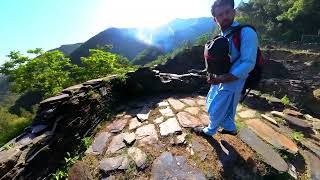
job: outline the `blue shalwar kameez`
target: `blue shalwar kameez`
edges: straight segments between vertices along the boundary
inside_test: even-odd
[[[244,27],[241,31],[241,50],[241,55],[239,59],[235,62],[231,68],[230,73],[240,79],[227,83],[222,83],[215,85],[212,84],[208,93],[206,100],[206,108],[207,108],[210,120],[209,126],[202,130],[208,135],[214,135],[217,131],[219,127],[229,131],[235,131],[236,129],[234,120],[236,112],[236,108],[240,99],[242,90],[246,79],[248,76],[248,74],[254,67],[256,59],[258,44],[258,40],[256,32],[252,29],[248,27]],[[232,62],[238,58],[240,54],[237,49],[234,45],[232,41],[232,35],[229,39],[231,55],[231,60]],[[222,35],[226,35],[230,30],[230,28],[223,32],[222,31]],[[232,27],[238,26],[240,24],[237,22],[233,22]]]

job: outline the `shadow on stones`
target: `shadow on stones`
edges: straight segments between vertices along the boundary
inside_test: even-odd
[[[261,179],[260,175],[253,172],[256,168],[256,164],[254,160],[250,158],[247,161],[243,159],[240,155],[235,149],[234,147],[224,140],[221,140],[220,143],[212,137],[205,137],[209,144],[213,147],[216,152],[219,159],[223,167],[222,178],[225,179]]]
[[[284,106],[280,103],[269,103],[267,99],[257,95],[253,94],[249,94],[245,99],[243,103],[244,104],[250,108],[264,113],[270,111],[274,111],[274,110],[278,111],[282,111],[284,110]]]

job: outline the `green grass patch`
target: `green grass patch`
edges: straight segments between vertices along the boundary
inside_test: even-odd
[[[58,180],[67,179],[68,177],[68,173],[69,167],[70,167],[78,160],[80,160],[80,156],[79,155],[71,156],[72,155],[68,152],[67,151],[67,155],[64,159],[64,165],[63,167],[58,169],[55,173],[52,174],[52,179]]]
[[[286,94],[285,96],[281,98],[281,103],[285,105],[289,105],[290,101],[288,97],[287,96]]]
[[[92,141],[91,137],[84,137],[81,141],[85,148],[88,149],[92,143]]]
[[[137,169],[135,162],[131,159],[129,158],[130,160],[128,168],[125,170],[124,175],[124,179],[132,179],[137,173],[138,172]]]
[[[241,119],[237,114],[235,117],[235,123],[237,130],[239,130],[248,126],[245,124],[243,119]]]
[[[192,143],[192,134],[187,134],[185,138],[185,141],[190,144]]]
[[[300,141],[304,139],[304,134],[300,132],[293,132],[291,135],[291,136],[294,140],[299,142]]]
[[[245,123],[239,121],[235,121],[236,126],[237,130],[239,130],[245,127],[246,127]]]

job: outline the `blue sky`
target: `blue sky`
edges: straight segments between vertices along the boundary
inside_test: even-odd
[[[13,50],[19,50],[24,55],[28,49],[41,48],[48,50],[58,47],[64,44],[69,44],[83,42],[100,32],[110,27],[155,27],[177,18],[210,17],[210,6],[214,0],[0,0],[0,65],[4,62],[6,54]],[[236,0],[237,5],[240,0]]]

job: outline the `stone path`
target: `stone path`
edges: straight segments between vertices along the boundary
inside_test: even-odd
[[[99,163],[98,167],[100,174],[95,174],[96,177],[122,179],[140,177],[140,179],[208,179],[212,178],[229,179],[249,179],[265,176],[269,173],[281,176],[285,172],[294,179],[304,177],[309,173],[313,179],[320,178],[317,170],[319,166],[320,146],[314,140],[306,138],[300,142],[292,134],[299,133],[296,128],[291,129],[291,125],[302,127],[302,130],[312,129],[316,132],[317,119],[293,110],[288,109],[283,112],[260,112],[243,105],[237,106],[237,126],[241,128],[238,136],[223,135],[217,134],[213,138],[205,139],[192,133],[191,128],[198,126],[205,126],[209,124],[209,117],[205,105],[205,97],[197,95],[192,96],[170,97],[158,100],[145,100],[145,104],[138,102],[130,102],[128,106],[113,119],[104,126],[103,131],[99,132],[86,152],[87,156],[91,156]],[[300,160],[297,155],[304,149],[305,153],[302,166],[306,168],[295,167],[295,162]],[[311,131],[301,131],[300,134],[306,134]],[[279,121],[279,117],[286,119]]]

